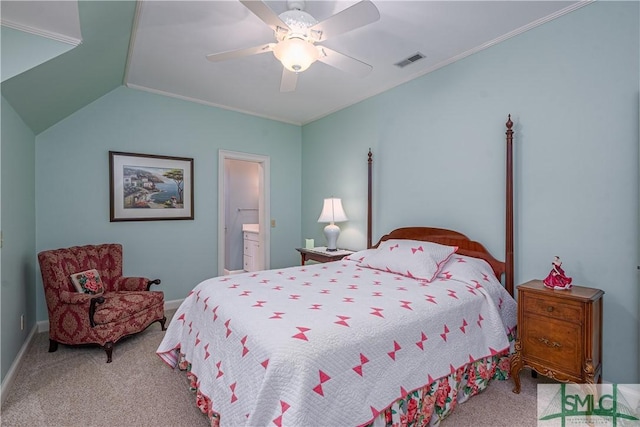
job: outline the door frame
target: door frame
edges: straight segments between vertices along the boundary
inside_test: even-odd
[[[261,155],[219,149],[218,176],[218,276],[224,275],[225,267],[225,222],[226,203],[225,196],[225,159],[253,162],[258,164],[259,186],[259,230],[260,248],[262,249],[265,270],[270,268],[270,157]]]

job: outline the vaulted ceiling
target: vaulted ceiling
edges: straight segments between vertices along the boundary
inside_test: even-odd
[[[275,41],[273,30],[239,1],[144,1],[137,2],[125,1],[78,1],[82,43],[69,51],[2,82],[2,93],[30,128],[37,134],[120,85],[167,95],[295,124],[304,124],[447,65],[589,3],[589,1],[426,1],[372,0],[380,15],[379,20],[317,43],[372,66],[372,70],[363,77],[355,76],[319,61],[298,75],[295,91],[280,92],[282,64],[270,52],[216,62],[208,62],[205,55],[268,44]],[[357,1],[332,1],[302,1],[304,9],[318,21],[323,21],[354,5]],[[276,16],[292,6],[285,1],[265,1]],[[394,65],[418,53],[425,57],[404,67]]]
[[[112,90],[123,84],[129,44],[136,8],[136,2],[120,1],[79,1],[78,8],[82,39],[82,43],[67,52],[11,78],[2,82],[2,94],[36,135]],[[43,13],[40,8],[36,8],[33,13]],[[2,46],[3,56],[6,49]],[[3,10],[6,2],[2,1]]]

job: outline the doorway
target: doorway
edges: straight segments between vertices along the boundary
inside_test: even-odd
[[[258,242],[258,256],[260,260],[260,265],[265,269],[270,268],[270,210],[269,157],[265,156],[224,150],[219,150],[218,225],[218,275],[230,274],[244,271],[244,266],[242,261],[243,241],[243,224],[257,225]]]

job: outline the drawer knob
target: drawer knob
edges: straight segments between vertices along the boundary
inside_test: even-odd
[[[552,306],[548,306],[547,308],[547,312],[552,312],[554,311],[554,307]]]
[[[561,347],[561,344],[554,341],[550,341],[546,338],[542,337],[541,336],[538,340],[548,346],[553,348],[557,348]]]

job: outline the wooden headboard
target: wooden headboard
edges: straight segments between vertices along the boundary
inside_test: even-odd
[[[512,122],[509,115],[506,125],[507,129],[506,134],[506,237],[505,258],[504,262],[498,260],[490,254],[488,250],[479,242],[471,240],[465,235],[456,231],[446,229],[427,227],[409,227],[399,228],[383,236],[376,244],[372,246],[372,153],[369,149],[368,158],[368,199],[367,248],[377,247],[383,241],[390,239],[406,239],[428,241],[445,245],[459,247],[456,253],[483,259],[489,263],[498,279],[505,275],[505,288],[512,296],[514,292],[513,263],[513,160],[512,153],[513,137]]]

